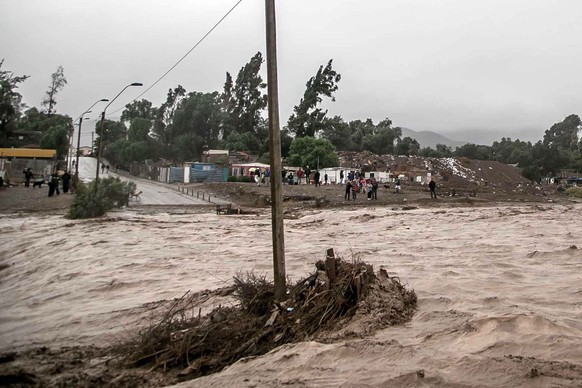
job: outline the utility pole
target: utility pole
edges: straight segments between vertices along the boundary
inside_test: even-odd
[[[278,88],[276,34],[276,20],[274,0],[265,0],[266,10],[266,31],[267,65],[268,105],[269,138],[271,189],[273,259],[274,271],[275,298],[280,302],[286,299],[285,249],[284,242],[284,231],[282,201],[281,150],[281,143],[279,117]]]

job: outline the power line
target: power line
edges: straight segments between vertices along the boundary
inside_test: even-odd
[[[161,81],[164,78],[175,68],[193,51],[223,22],[234,10],[243,0],[238,0],[236,4],[210,29],[199,41],[168,70],[143,92],[135,98],[128,104],[130,104],[134,102],[145,94]],[[120,108],[112,112],[107,115],[109,116],[125,108]]]

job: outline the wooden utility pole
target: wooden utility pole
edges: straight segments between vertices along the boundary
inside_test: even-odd
[[[272,233],[275,297],[279,302],[286,299],[286,282],[283,214],[282,203],[281,146],[278,97],[277,54],[276,45],[276,21],[274,0],[265,0],[266,8],[266,31],[267,65],[268,105],[269,137],[271,197],[272,211]]]

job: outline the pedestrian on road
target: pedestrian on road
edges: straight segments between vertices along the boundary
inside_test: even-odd
[[[317,169],[316,172],[314,174],[314,182],[316,187],[320,187],[320,173]]]

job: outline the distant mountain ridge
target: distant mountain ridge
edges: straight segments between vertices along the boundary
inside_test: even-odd
[[[434,132],[430,131],[415,131],[401,126],[402,132],[401,138],[410,137],[418,141],[421,147],[421,148],[428,147],[435,149],[437,144],[442,144],[446,145],[454,150],[455,148],[460,147],[468,143],[469,142],[463,141],[458,141],[450,139],[444,136]]]

